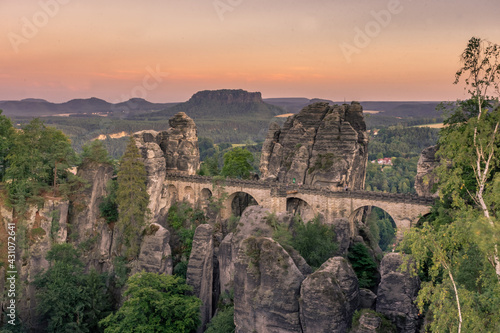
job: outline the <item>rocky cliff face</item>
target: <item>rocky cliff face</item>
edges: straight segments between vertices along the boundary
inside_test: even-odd
[[[438,196],[437,192],[433,190],[434,185],[436,184],[438,180],[433,173],[434,169],[439,165],[439,160],[435,155],[437,151],[438,147],[436,146],[431,146],[423,150],[420,156],[417,166],[417,174],[415,178],[415,190],[419,196],[431,196],[436,197]]]
[[[145,230],[145,234],[141,244],[139,256],[136,262],[133,273],[142,271],[143,270],[147,272],[152,272],[171,275],[173,269],[172,264],[171,249],[169,243],[170,239],[170,235],[169,231],[158,224],[152,222]]]
[[[235,285],[234,291],[235,299],[235,324],[237,333],[266,332],[272,333],[289,332],[302,332],[299,317],[299,296],[300,286],[304,278],[292,259],[286,251],[276,242],[270,238],[258,237],[250,237],[242,241],[234,271]]]
[[[197,227],[194,235],[192,249],[188,265],[186,277],[186,283],[193,287],[193,294],[202,300],[201,313],[201,325],[196,332],[202,333],[206,325],[210,320],[212,316],[213,279],[214,252],[213,239],[213,227],[208,224],[203,224]]]
[[[345,258],[339,257],[333,257],[323,264],[319,269],[304,280],[301,287],[300,304],[300,317],[303,330],[304,333],[337,332],[347,332],[351,322],[353,314],[359,307],[359,291],[358,280],[352,268]]]
[[[70,203],[71,208],[68,218],[68,228],[69,238],[75,245],[84,248],[82,261],[89,267],[94,267],[97,271],[102,272],[110,269],[111,261],[111,253],[113,242],[113,230],[101,216],[99,206],[104,196],[108,195],[107,188],[108,182],[112,179],[114,171],[112,165],[108,164],[91,163],[82,165],[78,170],[77,175],[88,185],[72,199]]]
[[[143,158],[154,166],[156,159],[164,158],[165,168],[168,171],[174,171],[189,175],[194,175],[199,167],[199,155],[197,129],[194,121],[183,112],[179,112],[173,117],[169,121],[170,128],[165,131],[159,132],[150,130],[137,132],[133,135],[136,140],[138,148],[141,150]],[[164,169],[158,166],[157,169],[151,169],[151,171]]]
[[[419,322],[418,311],[414,302],[418,293],[420,282],[418,277],[412,277],[407,273],[399,271],[402,261],[402,256],[398,253],[389,253],[382,259],[380,267],[381,279],[377,294],[376,311],[385,315],[398,327],[398,332],[407,333],[413,333],[418,331]]]
[[[151,213],[152,221],[158,221],[160,217],[165,216],[166,212],[161,210],[167,205],[165,195],[163,195],[163,180],[167,172],[176,172],[188,175],[194,175],[199,168],[200,162],[198,143],[197,129],[194,121],[183,112],[179,112],[174,117],[169,120],[170,127],[167,131],[157,132],[152,130],[142,131],[133,134],[137,146],[141,152],[148,176],[147,189],[150,199],[148,207]]]
[[[19,275],[18,292],[19,299],[17,309],[25,329],[29,332],[45,332],[46,328],[37,311],[37,303],[35,286],[31,283],[36,275],[49,267],[46,257],[48,251],[57,243],[72,243],[80,252],[82,261],[88,269],[96,268],[98,272],[106,272],[113,275],[114,268],[113,259],[121,254],[116,251],[117,240],[112,228],[100,215],[99,204],[107,193],[106,185],[113,175],[113,167],[107,164],[92,163],[80,167],[77,173],[87,185],[70,202],[58,199],[46,199],[42,208],[31,206],[25,214],[22,224],[18,222],[17,230],[18,268]],[[159,273],[172,274],[171,252],[169,242],[169,234],[167,230],[159,225],[153,224],[146,228],[141,241],[139,258],[127,264],[132,273],[142,270]],[[0,217],[3,222],[2,234],[7,228],[7,223],[13,220],[12,212],[0,205]],[[116,290],[116,295],[120,294],[120,290]],[[0,271],[0,276],[5,272]]]
[[[234,232],[227,235],[219,245],[218,256],[220,276],[220,281],[221,293],[229,293],[234,287],[234,267],[237,260],[240,247],[242,242],[249,237],[257,235],[264,237],[272,237],[273,229],[266,221],[267,216],[272,212],[268,209],[260,206],[249,206],[244,212],[240,219],[239,225]],[[290,255],[301,272],[306,275],[310,273],[311,268],[307,264],[303,258],[295,252],[291,251]],[[280,223],[290,223],[292,216],[288,213],[277,214],[277,218]]]
[[[102,201],[102,199],[107,193],[107,186],[108,182],[113,176],[113,166],[109,164],[104,164],[92,163],[83,166],[78,169],[77,174],[88,186],[74,198],[71,203],[72,209],[69,216],[69,220],[71,225],[70,232],[70,237],[77,245],[97,234],[97,231],[104,222],[100,217],[99,205]]]
[[[355,101],[351,104],[337,105],[331,106],[327,103],[316,103],[306,107],[298,114],[288,119],[281,129],[276,123],[271,124],[265,141],[263,145],[260,166],[263,179],[275,180],[285,183],[292,183],[295,178],[296,183],[310,184],[335,190],[342,190],[346,186],[352,189],[364,189],[365,171],[366,171],[368,138],[361,105]]]
[[[68,201],[54,200],[47,200],[44,204],[43,208],[31,207],[29,208],[22,228],[17,228],[17,263],[17,268],[19,276],[17,281],[17,293],[18,297],[17,310],[26,327],[32,328],[30,332],[45,332],[44,327],[39,325],[40,321],[40,317],[37,309],[36,287],[30,283],[34,281],[35,276],[49,267],[49,263],[45,258],[52,245],[58,243],[63,243],[67,241]],[[12,221],[12,215],[2,209],[2,214],[6,229],[8,221]]]

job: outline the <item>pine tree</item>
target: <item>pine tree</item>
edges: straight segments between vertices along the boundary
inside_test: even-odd
[[[44,190],[48,191],[52,185],[56,193],[58,184],[66,183],[70,180],[71,176],[67,169],[75,163],[75,154],[71,146],[70,139],[60,131],[54,128],[45,126],[43,122],[36,118],[22,128],[22,130],[14,135],[7,159],[9,165],[4,176],[8,180],[7,187],[10,202],[16,212],[23,212],[29,202],[43,202],[41,195]]]
[[[12,146],[13,139],[15,132],[10,119],[2,114],[2,110],[0,110],[0,181],[4,180],[5,173],[8,166],[7,157]]]
[[[144,225],[148,211],[147,207],[149,200],[149,196],[146,189],[147,175],[145,167],[134,139],[131,136],[125,152],[120,161],[118,176],[117,202],[119,211],[119,218],[116,226],[119,234],[121,235],[123,243],[127,249],[125,255],[128,257],[135,257],[138,253],[138,243],[141,230]]]

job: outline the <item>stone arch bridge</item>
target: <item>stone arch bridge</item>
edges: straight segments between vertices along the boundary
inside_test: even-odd
[[[268,208],[274,212],[290,211],[291,203],[300,203],[301,208],[312,217],[319,213],[328,218],[344,217],[349,219],[351,227],[351,236],[354,232],[354,218],[359,211],[367,206],[376,206],[387,212],[393,219],[397,227],[398,239],[402,237],[404,231],[415,225],[422,216],[429,213],[431,207],[434,202],[434,198],[403,194],[394,194],[366,191],[337,191],[305,185],[292,185],[266,181],[254,180],[224,179],[220,181],[220,185],[215,185],[211,177],[193,175],[189,176],[169,173],[165,177],[163,185],[162,198],[166,204],[167,210],[173,202],[186,201],[196,207],[205,208],[208,203],[208,199],[213,195],[220,197],[223,191],[227,193],[227,197],[224,201],[222,214],[225,219],[231,215],[231,204],[236,195],[240,193],[247,194],[254,198],[258,205]]]

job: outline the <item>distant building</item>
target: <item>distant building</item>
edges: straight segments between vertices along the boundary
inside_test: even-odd
[[[392,158],[381,158],[383,159],[372,160],[371,163],[376,163],[380,165],[393,165],[392,162]]]
[[[377,162],[379,165],[392,165],[392,159],[390,158],[382,158],[384,159],[378,159]]]

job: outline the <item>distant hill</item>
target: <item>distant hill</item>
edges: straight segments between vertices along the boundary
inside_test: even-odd
[[[330,100],[320,99],[316,98],[312,99],[304,98],[268,98],[263,100],[265,102],[282,108],[288,113],[297,113],[301,110],[306,106],[316,102],[329,102],[330,104],[334,104],[334,102]]]
[[[284,109],[278,106],[267,103],[263,101],[260,92],[249,92],[239,89],[240,90],[221,89],[223,90],[206,90],[195,93],[187,102],[181,103],[161,111],[145,114],[138,115],[133,118],[138,119],[146,119],[151,120],[169,118],[179,112],[184,112],[190,117],[194,119],[224,119],[233,118],[271,119],[277,115],[286,113]]]
[[[382,111],[376,116],[411,118],[432,118],[442,116],[436,111],[436,107],[440,102],[412,102],[374,101],[359,102],[363,107],[364,110]],[[316,102],[328,102],[331,104],[343,104],[344,102],[336,102],[329,100],[314,98],[316,99],[298,98],[269,98],[263,100],[267,103],[281,107],[286,110],[287,113],[298,113],[303,107]]]
[[[368,110],[383,111],[377,115],[381,116],[402,117],[423,118],[421,117],[431,118],[438,117],[442,115],[436,110],[436,106],[441,102],[391,102],[367,101],[365,102],[360,102],[364,110]]]
[[[114,104],[98,98],[93,97],[86,99],[75,99],[62,103],[52,103],[42,99],[37,99],[31,98],[18,101],[0,101],[0,109],[2,109],[4,115],[22,117],[34,117],[51,116],[64,114],[79,115],[105,114],[111,116],[127,116],[131,114],[135,114],[160,110],[170,107],[177,103],[152,103],[140,98],[134,98],[124,102]]]

